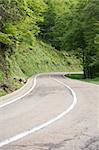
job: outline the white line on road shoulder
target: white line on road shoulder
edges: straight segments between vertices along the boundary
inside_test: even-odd
[[[38,76],[46,74],[45,75],[47,74],[45,73],[43,74],[42,72],[41,74],[37,74],[34,78],[34,83],[30,90],[28,91],[24,94],[23,95],[16,98],[12,100],[0,105],[0,108],[2,108],[8,105],[13,103],[22,98],[29,94],[35,87],[36,85],[36,81]],[[66,72],[62,74],[75,74],[75,73],[78,74],[76,73],[81,74],[84,72]],[[50,72],[50,74],[51,74],[51,73]],[[63,75],[63,76],[64,76],[65,75]]]
[[[62,82],[56,79],[53,79],[63,85],[67,88],[68,88],[71,93],[73,97],[73,102],[66,111],[62,112],[61,114],[50,120],[36,127],[26,131],[15,136],[9,138],[5,140],[0,142],[0,147],[2,147],[13,142],[18,140],[22,138],[35,132],[40,130],[41,129],[46,127],[50,125],[60,119],[68,113],[73,109],[77,102],[76,93],[68,86]],[[35,79],[36,81],[36,78]]]
[[[24,94],[23,95],[16,98],[1,105],[0,104],[0,108],[2,108],[8,105],[13,103],[22,98],[29,94],[35,87],[36,85],[36,80],[38,75],[34,77],[34,83],[31,89],[29,90]]]

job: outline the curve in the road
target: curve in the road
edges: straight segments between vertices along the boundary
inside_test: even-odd
[[[73,109],[77,102],[77,100],[75,92],[67,85],[57,79],[54,79],[55,81],[63,85],[67,88],[68,88],[71,93],[73,97],[73,102],[69,107],[69,108],[54,118],[36,127],[26,131],[15,136],[9,138],[5,140],[0,142],[0,147],[2,147],[13,142],[18,140],[28,135],[40,130],[41,129],[46,127],[50,125],[60,119],[68,113]],[[36,78],[35,76],[34,84],[32,89],[35,87],[36,83]],[[14,102],[13,100],[12,102]]]
[[[35,75],[34,79],[34,83],[32,87],[29,89],[31,90],[29,90],[22,95],[18,97],[13,99],[13,100],[6,102],[5,103],[0,105],[0,108],[2,108],[17,101],[18,100],[19,100],[27,95],[35,88],[36,84],[37,77],[39,77],[41,75],[48,75],[47,73],[43,74],[45,73],[43,73]],[[82,74],[84,72],[61,72],[60,74],[64,75],[63,76],[67,74]],[[50,73],[49,75],[51,74],[55,74],[54,75],[58,73]]]

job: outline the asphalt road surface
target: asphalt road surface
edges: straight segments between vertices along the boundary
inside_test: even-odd
[[[57,75],[53,75],[39,76],[37,79],[35,88],[27,95],[19,100],[12,103],[0,109],[0,150],[99,150],[99,85],[92,84],[66,78],[64,78],[61,74]],[[76,93],[77,101],[74,105],[74,98],[71,91],[64,85],[68,85]],[[62,116],[59,115],[66,111],[72,106],[74,107]],[[56,120],[52,120],[58,117]],[[45,125],[44,123],[49,123]],[[40,125],[44,125],[43,127]]]

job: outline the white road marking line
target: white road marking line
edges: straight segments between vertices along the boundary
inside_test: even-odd
[[[14,99],[10,101],[0,105],[0,108],[2,108],[8,105],[13,103],[22,98],[29,94],[35,87],[36,85],[36,80],[38,76],[43,75],[45,74],[43,73],[36,75],[34,79],[34,83],[32,88],[24,94],[21,96]],[[78,74],[76,73],[81,74],[84,72],[66,72],[62,74],[75,74],[75,73]],[[50,72],[49,76],[51,74]],[[47,74],[46,72],[45,75]],[[64,76],[65,75],[63,75],[63,76]]]
[[[67,110],[63,112],[59,115],[52,119],[47,122],[44,123],[36,127],[26,131],[15,136],[9,138],[5,140],[0,142],[0,147],[2,147],[13,142],[18,140],[22,138],[35,132],[40,130],[41,129],[42,129],[50,125],[60,119],[67,114],[73,109],[77,102],[76,93],[68,86],[62,82],[56,79],[53,79],[63,85],[70,90],[71,93],[73,97],[73,102]]]
[[[38,75],[34,77],[34,83],[31,89],[26,92],[26,93],[21,96],[14,99],[1,105],[0,104],[0,108],[2,108],[8,105],[13,103],[22,98],[29,94],[35,87],[36,85],[36,80]]]

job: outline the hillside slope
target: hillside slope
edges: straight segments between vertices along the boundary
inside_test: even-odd
[[[75,57],[70,55],[65,52],[64,51],[60,52],[56,50],[52,47],[47,44],[46,44],[41,41],[39,41],[35,43],[34,46],[29,48],[28,46],[24,45],[22,45],[16,49],[15,53],[14,53],[9,57],[7,57],[8,67],[9,68],[8,79],[4,78],[2,71],[0,71],[0,82],[8,86],[6,87],[4,91],[2,87],[0,91],[0,96],[4,95],[7,93],[9,93],[21,87],[24,83],[25,79],[26,79],[32,75],[38,73],[44,72],[48,72],[67,71],[81,71],[81,67],[79,61]]]

